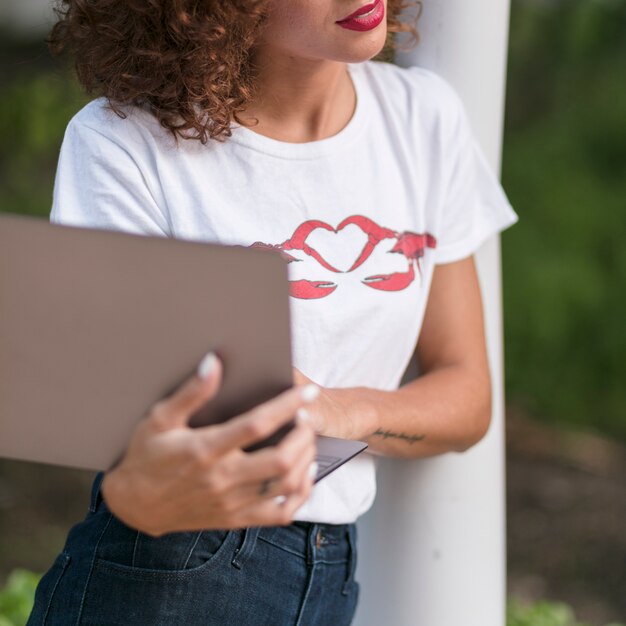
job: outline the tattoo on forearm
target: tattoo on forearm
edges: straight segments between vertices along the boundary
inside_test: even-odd
[[[411,444],[424,439],[426,435],[413,435],[402,433],[403,432],[397,433],[388,430],[384,431],[380,428],[372,434],[381,436],[385,439],[391,438],[395,438],[404,440]]]

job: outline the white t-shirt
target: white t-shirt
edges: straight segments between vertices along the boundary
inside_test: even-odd
[[[470,255],[490,236],[514,223],[518,219],[473,137],[462,103],[449,84],[433,73],[416,67],[405,69],[386,63],[370,61],[347,66],[357,94],[357,107],[350,121],[338,134],[322,140],[298,144],[278,141],[233,124],[234,135],[224,143],[180,140],[177,148],[171,136],[144,109],[129,107],[124,120],[107,109],[102,98],[89,103],[70,121],[61,150],[51,216],[52,222],[230,244],[274,246],[290,259],[293,365],[318,384],[328,387],[366,386],[383,390],[396,390],[416,345],[435,264],[457,261]],[[364,452],[315,485],[309,500],[297,511],[294,519],[330,523],[352,523],[371,506],[375,495],[375,455]]]

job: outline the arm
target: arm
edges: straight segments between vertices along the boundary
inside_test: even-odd
[[[419,101],[428,103],[432,117],[425,121],[426,128],[432,129],[438,149],[431,154],[439,164],[432,173],[441,185],[442,195],[439,203],[431,206],[438,212],[437,246],[432,284],[417,349],[421,376],[395,391],[384,391],[368,388],[325,390],[314,410],[318,427],[327,434],[367,441],[372,453],[411,458],[430,456],[450,451],[463,451],[479,441],[488,429],[491,412],[491,385],[485,342],[481,296],[472,253],[487,239],[515,222],[517,218],[499,182],[475,139],[461,99],[449,84],[434,74],[429,74],[428,85]]]
[[[69,123],[61,148],[55,181],[53,205],[50,217],[51,222],[82,227],[98,228],[157,236],[168,236],[170,228],[165,210],[166,205],[152,166],[145,165],[151,161],[149,152],[137,137],[137,128],[126,120],[121,120],[111,113],[104,112],[93,102]],[[92,127],[82,119],[87,118]]]
[[[417,350],[421,376],[395,391],[383,391],[369,388],[325,389],[315,406],[310,409],[317,431],[321,434],[367,441],[370,452],[397,457],[413,458],[430,456],[450,451],[463,451],[479,441],[489,428],[491,410],[491,387],[484,332],[481,295],[473,256],[455,262],[436,266]]]

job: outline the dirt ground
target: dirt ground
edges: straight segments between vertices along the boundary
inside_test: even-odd
[[[603,626],[611,621],[626,621],[626,447],[598,437],[548,428],[525,418],[511,408],[507,419],[508,549],[509,592],[516,597],[531,601],[547,599],[567,602],[573,606],[579,618],[594,626]],[[62,547],[69,528],[85,516],[93,473],[28,463],[0,460],[0,586],[13,568],[22,567],[44,572]]]
[[[599,437],[546,427],[525,419],[510,409],[507,420],[508,591],[516,597],[531,600],[543,598],[567,602],[575,608],[578,619],[597,626],[616,621],[626,623],[626,447]]]

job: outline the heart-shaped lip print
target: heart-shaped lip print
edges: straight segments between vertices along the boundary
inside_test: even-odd
[[[397,237],[397,233],[393,230],[381,227],[370,219],[356,214],[345,219],[335,228],[322,220],[309,220],[298,226],[291,238],[280,246],[283,251],[300,250],[316,259],[322,266],[331,271],[339,273],[343,272],[327,261],[320,252],[308,244],[307,240],[313,231],[320,228],[330,232],[339,233],[349,225],[354,225],[364,232],[367,238],[362,248],[349,268],[344,272],[351,272],[367,260],[378,243],[384,239]]]
[[[367,286],[382,291],[398,291],[404,289],[413,282],[415,277],[414,262],[419,268],[419,261],[424,255],[426,248],[435,248],[437,244],[436,238],[428,233],[417,233],[406,231],[400,233],[391,229],[379,226],[376,222],[362,215],[352,215],[343,220],[336,228],[321,220],[308,220],[298,226],[291,237],[281,244],[267,244],[257,241],[250,247],[273,249],[279,251],[288,262],[300,261],[288,251],[301,251],[317,260],[324,268],[337,273],[347,273],[353,271],[366,261],[380,242],[385,239],[397,239],[389,253],[403,254],[408,262],[408,271],[404,272],[368,276],[361,282]],[[338,234],[349,225],[356,225],[366,236],[365,242],[360,250],[355,251],[356,257],[348,269],[344,270],[338,268],[327,260],[316,248],[307,243],[312,233],[318,229]],[[317,299],[328,296],[337,289],[337,284],[327,281],[301,279],[290,283],[292,297],[308,299]]]
[[[360,256],[363,249],[368,242],[368,235],[355,224],[348,224],[340,229],[317,228],[311,231],[306,240],[306,244],[322,258],[328,266],[334,268],[337,272],[346,273],[350,272],[355,262]],[[302,253],[299,258],[307,258]],[[311,258],[311,262],[318,264]]]

